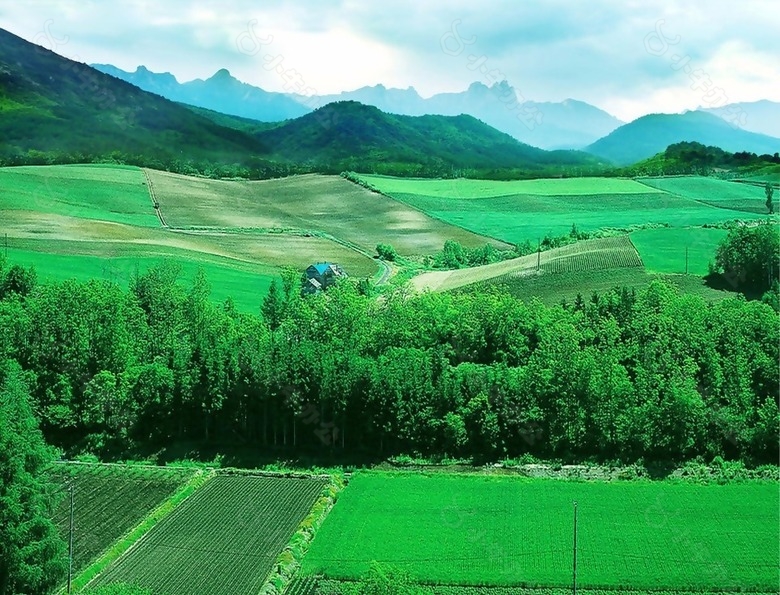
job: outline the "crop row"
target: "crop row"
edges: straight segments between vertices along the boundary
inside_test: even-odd
[[[142,539],[134,549],[99,577],[98,584],[125,582],[140,585],[153,591],[174,595],[191,593],[192,585],[198,585],[199,590],[213,595],[256,592],[271,570],[277,557],[322,491],[323,481],[313,480],[242,476],[219,476],[209,482]]]
[[[68,486],[73,485],[74,521],[73,546],[74,572],[81,569],[139,522],[162,501],[171,495],[184,479],[185,474],[165,471],[154,473],[141,469],[73,465],[52,470],[50,477],[61,487],[56,496],[55,521],[62,536],[67,539],[70,529],[70,499],[68,495]]]
[[[571,595],[571,588],[539,588],[505,587],[451,586],[428,586],[425,592],[431,595]],[[285,595],[361,595],[363,586],[360,582],[323,579],[318,580],[310,577],[303,579],[297,579]],[[740,592],[716,591],[698,591],[630,590],[630,595],[736,595]],[[581,595],[616,595],[621,592],[610,589],[606,590],[594,589],[579,589]],[[768,593],[754,593],[751,595],[771,595]]]

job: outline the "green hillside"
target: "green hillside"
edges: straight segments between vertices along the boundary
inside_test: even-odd
[[[6,158],[23,155],[30,151],[53,153],[109,154],[113,152],[128,154],[142,154],[147,158],[169,159],[184,156],[189,159],[200,159],[221,162],[240,162],[250,155],[264,152],[264,148],[257,139],[239,131],[219,125],[181,106],[76,62],[34,45],[0,28],[0,136],[3,140],[0,156]]]
[[[706,145],[716,146],[726,151],[747,151],[759,154],[773,154],[780,150],[780,139],[735,128],[721,118],[704,112],[697,111],[680,114],[652,114],[641,117],[621,127],[587,147],[586,151],[620,165],[627,165],[653,156],[665,150],[669,145],[686,141],[693,141]]]
[[[284,160],[328,166],[335,171],[351,170],[384,173],[393,172],[409,175],[452,175],[453,170],[513,170],[540,171],[553,166],[582,165],[597,166],[598,160],[586,154],[573,151],[546,151],[524,144],[470,116],[447,116],[429,115],[416,117],[387,114],[374,107],[350,101],[329,104],[314,112],[257,135],[264,145],[273,147],[273,156]]]

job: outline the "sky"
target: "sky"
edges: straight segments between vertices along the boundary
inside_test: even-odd
[[[689,109],[764,99],[780,101],[780,8],[777,0],[679,0],[425,0],[396,0],[390,3],[368,0],[165,0],[1,0],[0,27],[79,62],[112,64],[129,72],[142,64],[154,72],[171,72],[180,82],[209,77],[224,67],[238,79],[271,91],[302,91],[306,94],[329,94],[375,84],[399,88],[413,87],[425,98],[437,93],[463,91],[476,80],[488,84],[498,78],[507,80],[526,101],[560,101],[570,98],[592,103],[627,122],[647,113],[674,113]],[[297,71],[294,84],[277,73]]]

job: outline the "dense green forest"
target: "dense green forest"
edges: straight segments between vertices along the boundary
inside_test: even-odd
[[[780,320],[770,304],[734,297],[712,305],[657,281],[641,292],[618,290],[553,307],[519,301],[505,293],[412,295],[400,288],[377,299],[365,296],[348,281],[320,295],[299,297],[297,273],[286,274],[281,288],[258,305],[258,315],[239,314],[232,305],[210,302],[208,280],[201,274],[184,285],[173,263],[135,276],[128,291],[105,280],[36,286],[34,276],[19,267],[4,267],[0,307],[0,361],[15,360],[21,368],[47,441],[61,447],[113,456],[136,444],[167,444],[179,440],[244,444],[265,452],[330,452],[332,456],[386,457],[397,453],[465,457],[486,460],[525,455],[566,460],[676,461],[721,456],[752,462],[776,462],[778,455],[778,375]]]

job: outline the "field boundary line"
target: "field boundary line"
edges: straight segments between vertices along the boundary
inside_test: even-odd
[[[296,577],[299,571],[303,560],[314,538],[330,512],[336,504],[341,492],[346,486],[346,480],[330,475],[330,480],[312,506],[308,514],[299,525],[284,548],[276,558],[273,568],[259,590],[258,595],[280,595],[285,593]]]
[[[440,222],[448,226],[455,227],[481,237],[498,242],[508,247],[514,247],[513,243],[496,237],[476,232],[465,227],[447,221],[403,200],[390,195],[376,188],[372,190],[353,181],[345,178],[349,182],[367,190],[385,197],[393,201],[404,205],[420,213],[429,218]],[[368,183],[357,174],[358,178],[363,182]]]
[[[155,193],[152,181],[149,175],[147,168],[142,168],[143,173],[145,178],[148,192],[155,212],[163,228],[169,228],[165,220]]]
[[[645,269],[646,271],[646,267],[641,255],[637,249],[631,238],[631,234],[629,233],[630,234],[626,234],[626,236],[639,261],[640,263],[641,268]]]
[[[73,580],[73,591],[78,592],[87,587],[104,571],[121,558],[134,549],[141,540],[161,521],[168,516],[200,488],[215,476],[213,470],[196,469],[192,477],[178,489],[175,493],[160,504],[127,533],[112,545],[78,575]],[[64,595],[65,589],[58,590],[58,595]]]

